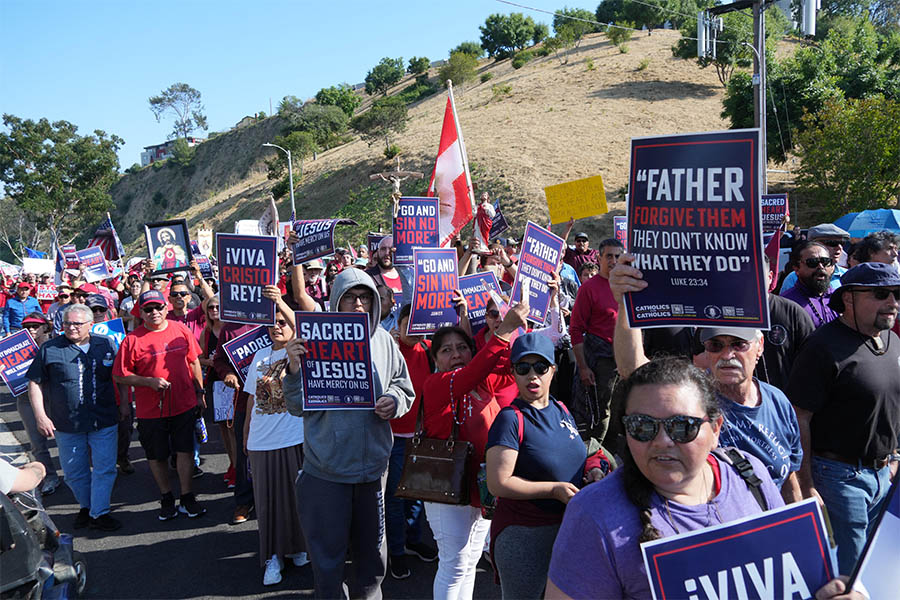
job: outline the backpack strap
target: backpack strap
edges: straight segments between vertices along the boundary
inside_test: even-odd
[[[524,437],[523,438],[524,431],[524,418],[522,413],[520,409],[514,404],[510,404],[510,406],[516,414],[518,423],[518,442],[521,447]]]
[[[762,481],[755,473],[752,464],[741,451],[735,448],[716,449],[714,452],[717,456],[722,457],[736,469],[761,509],[766,512],[769,509],[768,504],[762,491]]]
[[[433,358],[431,355],[430,350],[428,346],[423,340],[419,342],[420,347],[424,350],[426,356],[429,364],[430,372],[433,373],[435,372],[435,363]]]

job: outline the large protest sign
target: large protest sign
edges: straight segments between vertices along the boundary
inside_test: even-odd
[[[790,216],[789,209],[788,198],[787,194],[763,194],[761,198],[761,217],[762,227],[764,232],[774,232],[780,227],[784,218]]]
[[[376,401],[369,340],[369,314],[351,313],[295,312],[297,336],[306,339],[306,353],[301,361],[303,388],[303,411],[313,410],[374,409]]]
[[[244,333],[223,344],[223,348],[230,363],[234,369],[242,385],[246,381],[248,371],[251,365],[254,354],[260,350],[271,346],[272,342],[266,327],[259,326]]]
[[[254,324],[274,325],[276,311],[274,302],[262,296],[263,286],[276,284],[278,263],[277,254],[277,239],[273,236],[255,236],[235,234],[217,233],[216,239],[219,273],[220,319],[227,322]]]
[[[644,291],[626,294],[627,316],[631,327],[699,326],[769,328],[769,317],[763,269],[758,180],[759,150],[759,130],[753,129],[632,139],[628,219],[629,251],[636,256],[634,266],[641,270],[648,286]]]
[[[522,302],[523,282],[527,281],[529,312],[528,319],[543,324],[550,306],[550,291],[547,284],[560,262],[566,241],[540,226],[530,221],[527,224],[522,244],[516,276],[510,297],[511,303]]]
[[[408,266],[413,264],[413,249],[418,248],[437,248],[439,244],[439,227],[438,198],[410,197],[401,197],[398,203],[396,215],[393,220],[393,243],[396,250],[393,260],[394,265]]]
[[[65,260],[66,264],[66,268],[71,269],[78,269],[78,264],[77,249],[75,245],[63,245],[61,247]]]
[[[299,239],[292,247],[293,259],[295,265],[304,263],[314,259],[333,254],[335,249],[334,238],[335,228],[339,225],[356,225],[356,222],[348,219],[319,219],[315,220],[302,220],[294,221],[293,228]]]
[[[43,301],[50,301],[56,299],[57,292],[56,285],[52,284],[37,284],[36,299]]]
[[[880,511],[874,520],[870,522],[868,537],[860,558],[848,582],[848,588],[866,592],[869,598],[876,599],[896,596],[900,587],[900,569],[898,569],[897,559],[900,554],[900,478],[895,477]]]
[[[546,187],[544,189],[549,211],[551,223],[564,223],[570,219],[579,219],[604,214],[608,211],[603,181],[600,175]]]
[[[389,235],[389,234],[378,232],[369,232],[367,235],[367,245],[370,255],[373,256],[377,252],[379,245],[383,239]]]
[[[459,277],[459,288],[467,302],[468,317],[473,337],[485,326],[486,308],[491,298],[491,291],[499,294],[500,287],[494,272],[490,271]]]
[[[614,216],[613,221],[614,238],[623,244],[624,249],[627,253],[627,217],[623,216]]]
[[[107,279],[110,275],[102,248],[98,247],[90,247],[76,252],[76,256],[80,265],[84,267],[84,277],[87,282],[94,282]]]
[[[109,337],[114,341],[116,349],[120,346],[126,335],[124,324],[121,318],[118,318],[98,323],[94,323],[91,327],[91,333]]]
[[[494,208],[495,214],[493,218],[489,235],[489,239],[491,240],[495,239],[511,227],[501,210],[499,200],[494,203]]]
[[[408,335],[416,335],[433,333],[442,326],[458,324],[458,315],[452,302],[453,290],[458,288],[458,275],[457,254],[455,249],[414,249],[415,268],[414,273],[414,289],[410,317],[408,321]]]
[[[22,270],[26,273],[39,274],[53,273],[55,269],[55,264],[52,259],[34,258],[23,258],[23,265]]]
[[[0,377],[9,389],[13,396],[18,396],[27,390],[28,381],[24,376],[37,353],[38,347],[27,330],[20,330],[0,340]]]

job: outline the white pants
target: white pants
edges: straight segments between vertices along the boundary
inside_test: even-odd
[[[439,563],[433,586],[433,599],[438,600],[468,600],[472,599],[476,572],[476,568],[490,530],[490,521],[484,519],[479,508],[464,506],[425,502],[425,510],[428,521],[438,547]]]

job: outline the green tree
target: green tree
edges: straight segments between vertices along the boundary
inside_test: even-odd
[[[408,113],[406,105],[400,98],[395,97],[381,98],[374,102],[370,109],[355,117],[351,122],[351,127],[357,131],[367,140],[370,145],[376,141],[384,139],[386,149],[389,150],[391,145],[391,135],[401,132],[405,129],[408,118]]]
[[[430,60],[426,57],[412,57],[409,61],[407,69],[407,72],[416,75],[427,72],[430,66]]]
[[[451,80],[456,85],[461,87],[465,82],[473,79],[476,75],[478,64],[478,59],[470,54],[460,52],[456,52],[450,55],[450,59],[443,65],[439,68],[439,78],[445,88],[447,80]]]
[[[292,167],[297,168],[294,179],[295,187],[300,185],[303,175],[303,164],[305,159],[319,151],[319,148],[312,133],[305,131],[294,131],[287,135],[276,137],[273,143],[291,151],[291,157]],[[276,151],[271,159],[266,161],[269,180],[281,180],[272,189],[272,194],[277,199],[289,194],[290,190],[287,157],[284,152]]]
[[[590,11],[583,9],[563,7],[555,12],[553,20],[553,28],[557,35],[559,35],[561,27],[568,29],[571,36],[574,40],[575,46],[577,47],[584,35],[596,31],[596,25],[594,24],[595,16]]]
[[[801,189],[826,206],[829,218],[834,218],[849,212],[897,205],[900,198],[900,102],[877,96],[868,99],[830,100],[815,114],[808,113],[803,117],[804,129],[797,137],[797,147],[802,161],[797,178]]]
[[[187,167],[191,164],[195,151],[195,147],[190,146],[185,138],[179,137],[173,143],[171,151],[172,156],[171,160],[176,164],[182,167]]]
[[[343,83],[337,86],[332,86],[320,89],[315,96],[316,102],[321,105],[326,105],[337,106],[347,115],[348,119],[352,117],[357,107],[361,104],[362,100],[359,95],[355,93],[352,87],[348,83]]]
[[[721,85],[726,86],[736,67],[746,68],[753,65],[753,50],[746,44],[752,44],[753,37],[752,20],[747,18],[745,14],[737,12],[731,12],[723,15],[723,31],[719,33],[717,38],[719,42],[716,47],[716,57],[698,58],[697,40],[687,38],[696,38],[696,20],[693,24],[687,23],[681,29],[682,38],[671,48],[674,56],[685,59],[695,59],[702,68],[713,66]],[[767,34],[774,36],[774,32],[770,33],[767,27]],[[770,9],[766,14],[774,12]]]
[[[521,13],[512,13],[508,15],[492,14],[486,19],[485,24],[480,26],[481,36],[481,45],[490,57],[499,58],[505,58],[526,47],[534,35],[535,23],[531,17],[526,17]]]
[[[288,117],[293,112],[299,111],[304,104],[302,100],[296,96],[288,95],[283,97],[283,98],[279,104],[278,112],[281,117]]]
[[[612,25],[607,27],[605,34],[612,44],[616,45],[622,54],[628,51],[627,42],[631,40],[633,33],[634,24],[628,21],[622,21],[616,26]]]
[[[163,116],[171,113],[174,118],[173,131],[169,138],[187,137],[196,129],[207,130],[208,127],[200,92],[187,84],[179,82],[171,85],[158,95],[149,98],[150,109],[159,123]]]
[[[403,59],[400,57],[394,59],[385,56],[373,69],[369,71],[365,79],[365,90],[368,95],[374,95],[380,92],[386,96],[389,88],[400,81],[405,73]]]
[[[536,45],[546,40],[549,36],[549,28],[547,24],[543,23],[535,23],[533,36],[532,37],[532,43]]]
[[[298,111],[288,116],[289,129],[309,133],[321,149],[327,149],[340,145],[344,141],[341,136],[347,129],[350,120],[346,113],[337,106],[329,105],[321,105],[317,103],[308,103]]]
[[[607,24],[614,23],[627,18],[624,11],[626,2],[625,0],[603,0],[598,6],[595,13],[596,21]]]
[[[4,113],[3,120],[5,131],[0,131],[0,179],[3,183],[6,196],[12,199],[28,220],[51,233],[51,239],[68,240],[95,224],[106,211],[113,208],[109,188],[118,178],[119,165],[116,153],[125,140],[96,129],[92,135],[80,136],[75,125],[66,121],[49,122],[46,118],[35,121]]]
[[[472,55],[479,59],[484,54],[484,50],[478,42],[470,41],[466,41],[461,43],[455,48],[450,51],[451,56],[455,52],[460,52]]]

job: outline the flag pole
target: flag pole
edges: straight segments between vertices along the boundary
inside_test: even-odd
[[[474,212],[475,201],[473,185],[470,173],[466,150],[463,136],[459,122],[455,105],[455,101],[453,93],[452,80],[447,79],[447,87],[452,110],[453,117],[460,148],[461,156],[466,176],[467,186],[467,190],[470,202],[470,209]]]

